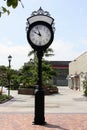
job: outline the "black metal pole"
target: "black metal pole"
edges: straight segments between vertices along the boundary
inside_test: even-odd
[[[37,52],[38,62],[38,87],[35,92],[35,111],[34,124],[39,125],[44,125],[45,124],[44,109],[44,90],[42,86],[42,63],[43,51],[39,51]]]
[[[8,84],[8,96],[10,96],[10,70],[11,64],[10,66],[11,60],[9,60],[9,73]]]
[[[38,62],[38,89],[41,90],[43,89],[42,84],[42,63],[43,51],[39,51],[37,52]]]

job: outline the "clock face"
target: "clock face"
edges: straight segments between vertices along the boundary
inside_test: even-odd
[[[42,46],[45,45],[50,41],[51,37],[51,32],[47,26],[43,25],[39,24],[41,25],[37,25],[32,28],[30,32],[30,39],[33,43],[34,44],[38,46]]]
[[[53,31],[51,25],[48,24],[48,23],[41,21],[34,23],[30,25],[28,30],[27,33],[27,37],[28,41],[35,50],[35,46],[37,49],[38,47],[43,48],[43,47],[46,48],[52,43],[53,39]]]

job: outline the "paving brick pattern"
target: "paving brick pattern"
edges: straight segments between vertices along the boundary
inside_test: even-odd
[[[0,116],[0,130],[87,130],[87,114],[47,114],[45,115],[45,119],[47,123],[47,125],[42,126],[36,125],[32,125],[32,122],[34,118],[34,115],[29,113],[1,113]]]

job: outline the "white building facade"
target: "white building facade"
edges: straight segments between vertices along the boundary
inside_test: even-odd
[[[86,80],[87,80],[87,52],[84,53],[78,57],[73,61],[69,63],[69,73],[68,80],[68,84],[71,89],[76,89],[74,90],[80,89],[78,90],[83,90],[83,81]]]

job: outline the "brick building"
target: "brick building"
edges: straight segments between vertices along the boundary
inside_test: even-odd
[[[69,73],[69,65],[70,61],[49,61],[49,62],[55,70],[57,72],[57,76],[55,77],[53,77],[52,82],[52,84],[60,86],[68,86],[68,82],[67,77]]]

